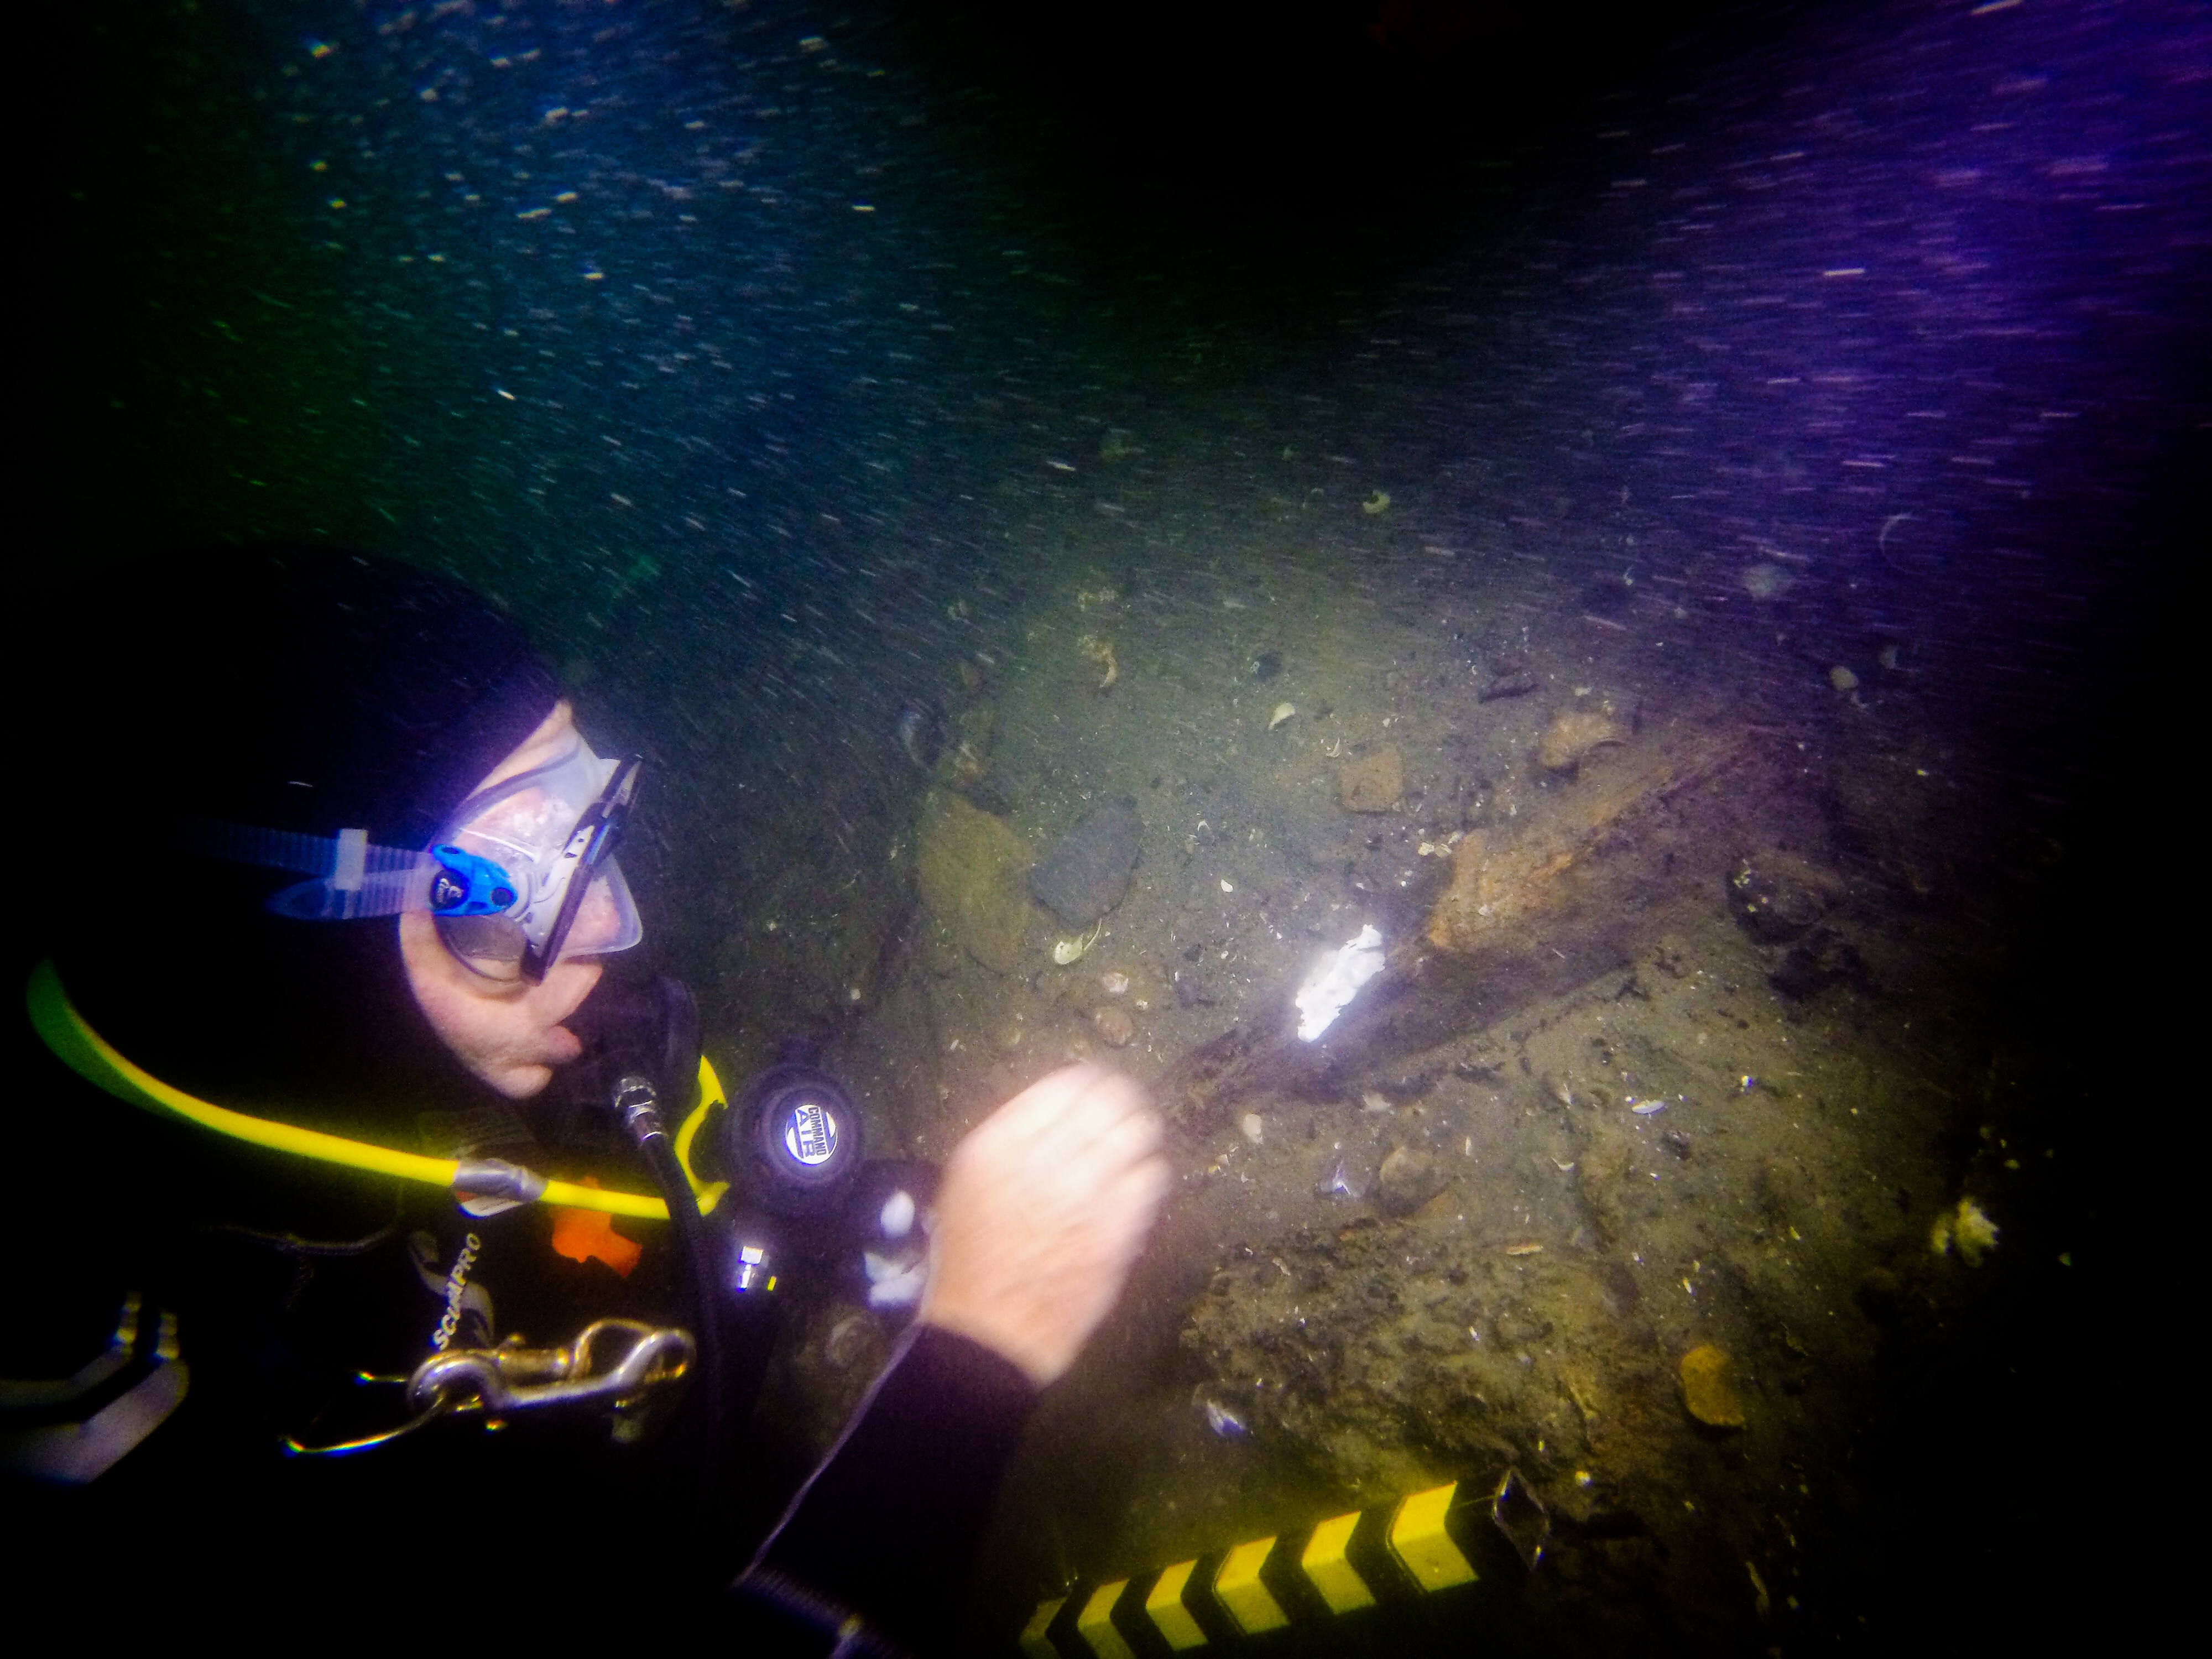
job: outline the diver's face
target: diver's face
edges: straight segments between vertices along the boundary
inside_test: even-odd
[[[538,981],[489,979],[467,968],[447,950],[428,911],[407,910],[398,916],[401,954],[416,1000],[433,1028],[470,1071],[508,1098],[527,1098],[545,1088],[555,1067],[580,1057],[582,1044],[562,1024],[594,989],[602,969],[596,959],[564,957]],[[480,781],[474,794],[545,764],[577,741],[571,706],[563,700],[530,737]]]

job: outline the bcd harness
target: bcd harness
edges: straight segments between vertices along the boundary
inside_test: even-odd
[[[164,1083],[130,1060],[98,1033],[70,1001],[52,961],[33,969],[25,995],[30,1020],[45,1044],[76,1074],[120,1100],[252,1146],[339,1166],[446,1189],[477,1214],[530,1202],[662,1222],[671,1218],[665,1198],[552,1179],[507,1159],[439,1158],[302,1127],[218,1106]],[[313,1447],[289,1439],[295,1453],[337,1454],[358,1450],[393,1439],[440,1416],[477,1412],[493,1424],[517,1413],[586,1404],[610,1407],[621,1438],[629,1413],[653,1386],[678,1380],[691,1369],[698,1347],[690,1332],[620,1318],[595,1321],[566,1346],[528,1349],[513,1337],[491,1348],[447,1348],[426,1358],[407,1378],[358,1375],[358,1382],[404,1384],[410,1418],[395,1428],[333,1445]],[[702,1054],[698,1072],[700,1101],[672,1137],[674,1156],[702,1216],[715,1209],[729,1183],[702,1181],[691,1167],[691,1147],[711,1110],[727,1101],[712,1063]]]

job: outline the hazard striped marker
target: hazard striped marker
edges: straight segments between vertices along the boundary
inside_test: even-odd
[[[1213,1648],[1235,1647],[1293,1626],[1316,1626],[1375,1609],[1403,1608],[1467,1585],[1516,1586],[1540,1554],[1549,1521],[1516,1474],[1510,1470],[1493,1492],[1468,1492],[1454,1481],[1379,1508],[1330,1517],[1305,1530],[1255,1539],[1153,1572],[1098,1583],[1079,1583],[1066,1595],[1041,1602],[1018,1639],[1025,1659],[1146,1659]]]

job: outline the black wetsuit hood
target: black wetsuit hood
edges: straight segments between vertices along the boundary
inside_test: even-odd
[[[57,781],[67,864],[48,867],[33,896],[42,938],[78,1008],[125,1054],[177,1086],[224,1103],[343,1133],[399,1134],[422,1107],[489,1097],[433,1033],[408,989],[392,916],[345,922],[297,921],[270,913],[264,901],[297,875],[212,860],[191,851],[190,820],[199,818],[322,836],[365,827],[374,844],[422,848],[479,780],[554,710],[560,688],[517,625],[457,582],[397,562],[307,546],[268,545],[160,556],[104,569],[66,605],[70,637],[45,674],[46,775]]]

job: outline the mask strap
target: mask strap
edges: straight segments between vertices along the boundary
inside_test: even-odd
[[[429,884],[438,862],[420,851],[371,844],[366,829],[347,829],[333,838],[198,819],[190,828],[194,849],[204,855],[231,862],[295,872],[314,878],[279,890],[267,901],[269,909],[300,920],[340,920],[392,915],[410,908],[427,908]]]

